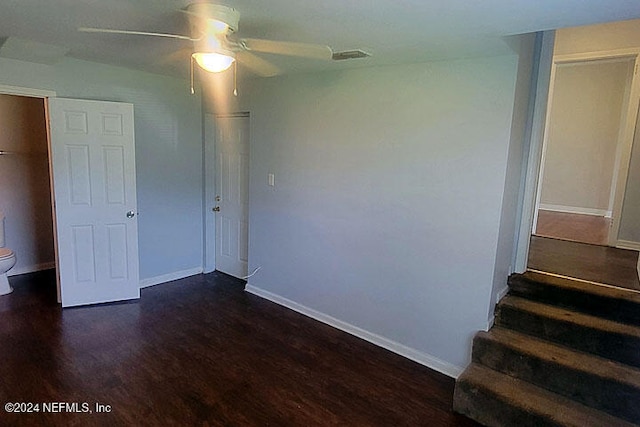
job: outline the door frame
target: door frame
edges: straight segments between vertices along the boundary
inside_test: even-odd
[[[577,66],[604,61],[609,62],[633,62],[633,71],[627,78],[620,123],[618,130],[614,168],[611,185],[608,210],[611,211],[612,225],[608,235],[608,245],[613,246],[618,246],[618,236],[631,154],[640,99],[640,84],[637,78],[636,73],[639,62],[640,49],[622,49],[553,56],[545,122],[544,133],[537,189],[532,233],[535,233],[539,209],[541,201],[542,183],[548,146],[550,120],[552,112],[552,101],[555,88],[555,79],[558,68],[566,66]]]
[[[52,211],[51,212],[53,224],[54,252],[54,263],[56,271],[57,304],[61,304],[61,286],[59,274],[59,257],[58,253],[56,217],[55,206],[52,170],[50,130],[48,104],[47,100],[50,98],[57,98],[56,92],[51,90],[4,85],[0,85],[0,95],[10,95],[37,98],[42,99],[44,107],[46,130],[46,137],[50,187],[50,194]]]
[[[215,259],[216,255],[215,251],[216,243],[215,215],[211,210],[215,203],[215,197],[214,195],[216,187],[215,165],[216,147],[215,122],[216,114],[208,112],[204,112],[203,119],[203,137],[204,141],[203,154],[203,169],[204,173],[203,198],[204,202],[203,217],[204,230],[203,249],[203,272],[206,274],[216,270]]]
[[[524,151],[526,156],[523,161],[524,177],[521,186],[522,192],[520,221],[516,234],[516,248],[513,263],[515,273],[524,273],[527,268],[531,233],[533,229],[537,189],[542,153],[542,146],[545,130],[548,94],[551,81],[551,72],[555,39],[555,30],[542,32],[539,51],[533,61],[536,67],[532,81],[532,89],[530,96],[533,102],[533,106],[528,123],[528,137],[524,144],[528,144]]]
[[[216,216],[212,209],[216,204],[215,195],[217,186],[216,171],[216,162],[218,150],[218,144],[216,134],[216,120],[219,118],[230,118],[239,117],[250,118],[250,111],[238,111],[227,113],[217,113],[205,112],[203,120],[203,134],[204,143],[203,152],[204,174],[204,193],[203,198],[204,202],[203,217],[204,228],[203,257],[203,273],[209,273],[216,270]],[[250,167],[251,163],[249,160],[249,169],[248,173],[250,178]],[[251,141],[249,141],[249,154],[250,152]],[[206,132],[208,128],[211,132]]]
[[[49,191],[51,202],[52,211],[51,212],[53,225],[54,263],[56,274],[56,285],[57,303],[61,305],[61,287],[59,263],[58,241],[54,192],[54,185],[52,163],[52,153],[50,127],[50,118],[48,102],[48,98],[57,98],[57,94],[54,90],[6,85],[0,84],[0,95],[9,95],[29,97],[42,99],[43,101],[45,116],[48,164],[49,171],[50,189]]]
[[[530,94],[534,99],[534,104],[530,126],[530,135],[527,156],[525,163],[526,173],[524,178],[521,216],[516,238],[517,242],[514,260],[514,273],[524,273],[527,269],[530,240],[534,225],[534,217],[537,211],[538,182],[540,174],[544,139],[547,132],[548,112],[552,71],[555,59],[553,55],[555,40],[555,30],[543,32],[538,65],[538,72],[535,82],[535,93]],[[634,48],[566,55],[559,58],[566,61],[576,61],[593,58],[635,57],[635,64],[627,109],[628,113],[624,129],[623,140],[626,144],[617,156],[617,163],[626,164],[628,169],[635,128],[635,121],[629,118],[637,119],[638,109],[638,101],[640,97],[640,84],[637,75],[640,52],[640,48]],[[621,211],[627,176],[627,171],[621,170],[617,177],[616,199],[613,206],[616,211]],[[619,229],[619,217],[617,227],[611,230],[610,236],[617,236]]]
[[[39,98],[44,99],[57,96],[55,91],[41,89],[22,87],[3,85],[0,84],[0,94],[5,95],[11,95],[29,97]]]

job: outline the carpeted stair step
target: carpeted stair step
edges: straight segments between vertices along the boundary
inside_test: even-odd
[[[541,273],[527,272],[523,274],[514,274],[509,277],[509,284],[510,294],[571,309],[615,321],[640,326],[640,294],[607,286],[602,286],[579,280],[559,277]]]
[[[640,327],[620,323],[603,319],[570,310],[536,302],[508,295],[497,305],[496,320],[497,325],[576,349],[636,367],[640,367]]]
[[[637,425],[582,404],[519,379],[498,372],[473,362],[457,380],[454,395],[454,410],[490,427],[530,427],[550,426],[577,427],[638,427]]]
[[[632,422],[640,423],[640,369],[589,354],[574,350],[516,332],[498,327],[494,327],[488,332],[479,332],[474,339],[473,350],[473,362],[483,365],[492,369],[520,379],[565,396],[579,402]]]

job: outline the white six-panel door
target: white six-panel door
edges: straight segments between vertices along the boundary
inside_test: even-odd
[[[65,307],[139,298],[138,250],[133,108],[131,104],[98,101],[50,98],[48,105],[50,124],[51,156],[55,213],[57,252],[62,307]]]
[[[249,117],[242,115],[237,116],[217,116],[216,121],[216,194],[217,199],[216,226],[216,269],[236,277],[243,277],[247,275],[248,261],[248,227],[249,153]]]

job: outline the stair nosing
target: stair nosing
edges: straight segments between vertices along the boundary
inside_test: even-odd
[[[640,305],[640,290],[628,289],[612,285],[585,280],[572,278],[546,272],[529,270],[519,276],[519,277],[525,280],[546,286],[550,286],[558,288],[571,290],[576,292],[585,293],[599,297],[618,300],[623,300]],[[585,288],[585,283],[592,285]]]
[[[640,369],[608,358],[577,350],[549,341],[496,325],[489,332],[481,331],[478,336],[482,339],[498,342],[520,353],[528,354],[540,359],[577,371],[602,378],[617,381],[640,390]],[[537,345],[532,349],[528,349],[511,340],[506,339],[502,340],[499,338],[511,338],[509,336],[531,341]],[[561,353],[560,359],[550,359],[544,349]],[[592,365],[588,362],[603,362],[593,364],[598,368],[594,370],[588,370],[583,367]],[[571,361],[577,357],[578,361]],[[615,372],[619,375],[614,375],[611,371]]]
[[[572,323],[591,328],[600,330],[604,332],[625,335],[640,339],[640,327],[619,322],[596,316],[591,315],[578,311],[560,307],[555,305],[539,302],[518,296],[512,295],[508,295],[500,301],[499,306],[505,306],[521,310],[541,316]],[[536,308],[545,310],[545,313],[535,310]],[[572,319],[567,319],[565,315],[570,315]]]

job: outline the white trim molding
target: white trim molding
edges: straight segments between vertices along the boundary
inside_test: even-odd
[[[615,246],[616,248],[640,251],[640,242],[629,241],[625,240],[618,240]]]
[[[189,269],[166,274],[145,279],[140,280],[139,284],[140,288],[144,288],[180,279],[203,273],[203,267],[196,267],[198,268]]]
[[[252,285],[247,284],[244,291],[270,301],[340,330],[360,338],[373,344],[386,349],[453,378],[457,378],[461,374],[464,369],[437,358],[433,356],[419,351],[358,327],[278,295]]]
[[[495,314],[493,314],[489,319],[485,327],[484,331],[487,332],[494,326],[495,322]]]
[[[539,207],[540,210],[568,213],[597,216],[600,216],[608,218],[612,217],[612,210],[589,208],[568,206],[562,205],[549,204],[545,204],[541,203]]]
[[[495,304],[497,304],[508,294],[509,290],[509,286],[506,286],[499,291],[498,291],[496,295],[496,299]]]
[[[55,262],[48,262],[32,265],[26,266],[18,268],[14,268],[8,271],[7,274],[8,277],[36,272],[44,270],[53,269],[56,267]]]
[[[496,292],[495,303],[496,305],[508,294],[509,290],[509,286],[508,285]],[[495,309],[494,307],[494,312],[488,320],[484,330],[488,331],[494,326],[495,320]]]
[[[569,65],[571,63],[606,60],[613,62],[623,61],[626,59],[637,57],[640,53],[640,49],[636,47],[631,48],[627,48],[598,51],[592,51],[572,54],[556,55],[554,57],[554,62],[558,64]]]
[[[39,89],[20,87],[5,85],[0,85],[0,94],[13,95],[23,96],[28,97],[43,98],[56,97],[56,92],[54,91]]]
[[[521,273],[526,272],[529,249],[529,245],[531,236],[536,220],[538,201],[537,194],[538,180],[540,172],[546,121],[549,88],[551,84],[555,31],[544,31],[541,36],[539,49],[536,54],[537,68],[534,73],[535,82],[532,95],[534,104],[528,125],[529,129],[529,140],[525,142],[525,155],[524,159],[526,171],[522,190],[522,208],[517,240],[514,272]]]

